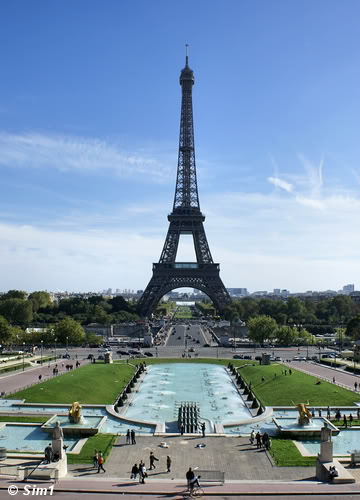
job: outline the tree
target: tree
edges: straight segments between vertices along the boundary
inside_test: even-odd
[[[12,335],[11,327],[10,326],[7,320],[2,316],[0,316],[0,343],[2,344],[6,344],[10,342]]]
[[[24,299],[16,298],[10,298],[5,300],[0,301],[0,314],[6,318],[10,324],[15,324],[24,325],[31,322],[33,316],[32,311],[32,304]]]
[[[346,336],[350,337],[354,340],[359,340],[360,338],[360,315],[357,315],[348,322],[346,329]]]
[[[0,296],[0,300],[5,300],[14,298],[17,299],[25,299],[27,295],[28,294],[24,291],[16,290],[9,290],[8,292]]]
[[[277,328],[277,324],[275,320],[269,316],[261,315],[249,319],[248,323],[249,339],[256,343],[263,344],[265,340],[267,340],[273,337],[275,333]]]
[[[104,342],[104,338],[101,336],[99,336],[92,332],[90,332],[86,334],[86,341],[88,345],[102,345]]]
[[[57,338],[58,343],[64,345],[81,345],[85,339],[85,335],[84,330],[80,324],[71,318],[65,318],[55,325],[53,331],[55,338]]]
[[[44,291],[35,291],[29,295],[28,300],[32,302],[33,311],[36,312],[40,309],[44,308],[50,305],[51,305],[51,297],[49,293]]]
[[[244,311],[242,320],[243,318],[246,322],[250,317],[253,317],[259,314],[258,309],[258,302],[255,298],[247,297],[243,299],[240,301]]]
[[[289,326],[280,326],[276,331],[277,344],[288,346],[294,344],[297,337],[298,333],[297,329]]]

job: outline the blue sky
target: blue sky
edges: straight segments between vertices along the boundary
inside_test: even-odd
[[[53,0],[4,0],[0,6],[1,93],[0,105],[0,289],[99,291],[105,288],[144,289],[151,276],[152,262],[158,262],[168,227],[167,215],[172,209],[176,175],[181,93],[178,77],[184,64],[186,42],[189,46],[190,65],[196,74],[193,95],[197,168],[201,209],[206,214],[205,228],[214,260],[221,263],[221,277],[227,287],[246,287],[251,291],[286,287],[292,291],[338,289],[347,283],[358,283],[360,238],[357,224],[360,208],[359,130],[360,66],[358,54],[360,5],[359,1],[309,0],[199,1],[139,0]],[[193,244],[182,237],[177,260],[193,260]]]

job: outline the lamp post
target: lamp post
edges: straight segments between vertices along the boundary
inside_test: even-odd
[[[23,372],[25,368],[24,362],[25,352],[25,342],[23,342]]]
[[[41,340],[41,365],[42,367],[43,357],[43,340]]]
[[[57,359],[57,338],[53,339],[55,340],[55,363]]]
[[[68,335],[66,338],[66,352],[68,352]]]

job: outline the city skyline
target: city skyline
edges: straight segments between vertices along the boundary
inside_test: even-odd
[[[357,105],[360,95],[357,83],[360,72],[357,50],[360,40],[357,24],[360,6],[355,0],[347,3],[302,1],[269,3],[263,0],[245,4],[230,0],[223,9],[214,1],[184,2],[179,5],[160,0],[150,5],[142,0],[122,4],[109,0],[105,8],[99,0],[55,3],[40,0],[30,5],[16,0],[2,3],[0,41],[3,49],[2,93],[0,97],[0,170],[1,174],[0,223],[1,292],[11,289],[38,290],[103,290],[104,283],[121,288],[144,289],[150,278],[153,262],[157,262],[165,239],[175,188],[181,91],[178,79],[185,62],[185,44],[189,43],[189,64],[196,76],[193,91],[196,157],[201,211],[206,215],[205,229],[214,260],[221,264],[221,277],[227,289],[246,284],[249,290],[271,290],[280,282],[282,289],[302,291],[336,289],[357,281],[356,268],[360,237],[353,224],[360,209],[360,183]],[[177,260],[194,261],[193,246],[183,238]]]

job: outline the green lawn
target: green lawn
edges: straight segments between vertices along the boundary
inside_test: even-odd
[[[95,435],[88,438],[82,449],[80,453],[78,454],[67,453],[68,464],[89,464],[93,463],[94,450],[101,451],[103,454],[105,462],[108,457],[116,440],[117,436],[110,434],[101,434],[99,433]]]
[[[44,423],[51,417],[49,416],[39,417],[35,416],[0,416],[0,422],[9,422],[30,423]]]
[[[26,402],[41,403],[70,403],[77,401],[83,404],[113,404],[135,371],[134,367],[129,364],[119,363],[111,364],[97,363],[84,366],[60,376],[48,380],[24,390],[17,392],[9,397],[13,399],[25,399]]]
[[[175,319],[191,319],[192,317],[192,313],[191,309],[187,306],[179,306],[174,316]]]
[[[343,406],[352,405],[356,402],[360,402],[360,394],[355,393],[325,381],[319,380],[315,377],[296,370],[292,368],[292,375],[289,375],[289,368],[283,365],[272,365],[264,366],[256,364],[255,366],[251,365],[240,369],[239,371],[248,383],[251,381],[253,391],[264,406],[291,406],[292,402],[297,403],[308,403],[312,406]],[[287,372],[286,376],[281,373],[285,368]],[[261,381],[264,376],[264,382]]]
[[[272,445],[270,451],[276,465],[280,467],[283,466],[291,467],[294,466],[314,466],[316,461],[316,457],[303,457],[297,448],[293,441],[285,439],[276,439],[272,438],[271,441]]]

